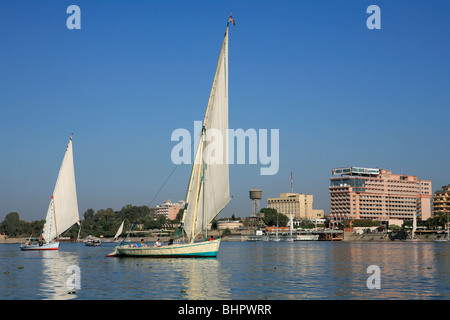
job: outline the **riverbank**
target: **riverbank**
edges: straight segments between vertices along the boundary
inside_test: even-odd
[[[397,233],[385,233],[363,234],[358,234],[351,232],[343,232],[343,241],[354,242],[358,241],[363,242],[367,241],[372,242],[391,242],[396,241],[398,242],[407,239],[408,235],[405,231],[401,231]],[[442,239],[445,237],[445,233],[441,231],[423,231],[419,232],[416,232],[416,236],[420,242],[431,242],[437,239]],[[126,242],[137,243],[143,239],[147,243],[156,242],[159,238],[162,243],[169,242],[171,236],[164,236],[150,235],[152,236],[129,237]],[[249,236],[254,234],[244,233],[234,233],[228,237],[222,237],[221,236],[222,241],[247,241]],[[0,244],[17,244],[24,243],[24,238],[0,238]],[[220,237],[219,232],[214,231],[209,233],[209,236],[216,238]],[[101,238],[101,241],[107,243],[115,241],[111,238]],[[64,240],[60,242],[74,242],[76,241]],[[84,242],[84,238],[79,241]]]
[[[403,241],[407,239],[409,235],[405,232],[392,233],[358,234],[348,232],[344,232],[344,241],[361,241],[380,242],[384,242]],[[441,239],[445,238],[445,233],[439,232],[424,232],[420,233],[416,233],[415,236],[419,242],[433,242],[434,240]]]
[[[159,239],[162,243],[169,242],[171,236],[165,235],[156,235],[148,235],[134,236],[128,237],[127,242],[135,243],[139,243],[143,238],[146,243],[156,242]],[[20,238],[14,238],[2,237],[0,240],[0,244],[18,244],[25,243],[26,237]],[[100,237],[101,241],[105,243],[109,243],[114,242],[113,238]],[[214,230],[214,231],[208,233],[208,236],[212,236],[212,237],[216,238],[220,237],[220,233]],[[76,242],[76,240],[63,239],[59,242]],[[229,237],[222,237],[222,241],[227,241]],[[81,238],[78,242],[84,242],[86,238]],[[119,239],[123,241],[123,237]]]

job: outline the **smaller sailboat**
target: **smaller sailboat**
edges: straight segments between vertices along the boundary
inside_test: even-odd
[[[279,233],[278,235],[279,230],[277,229],[279,229],[279,225],[278,220],[279,215],[277,212],[277,221],[276,232],[276,236],[273,240],[272,238],[272,241],[278,242],[282,240],[279,238]]]
[[[114,237],[114,242],[118,242],[119,240],[119,238],[123,231],[124,223],[125,220],[123,220],[119,228]]]
[[[59,239],[60,235],[72,227],[75,223],[79,223],[79,214],[77,200],[74,167],[72,142],[73,134],[70,138],[60,169],[54,190],[48,208],[45,222],[42,233],[37,242],[28,241],[23,245],[20,246],[20,250],[24,251],[41,250],[58,250],[59,246]]]
[[[413,224],[410,236],[409,238],[403,240],[403,241],[408,242],[417,242],[418,240],[418,239],[415,235],[417,225],[416,218],[416,214],[414,214],[413,217]]]
[[[293,234],[293,222],[292,213],[290,213],[290,235],[287,239],[286,241],[290,242],[294,241]]]

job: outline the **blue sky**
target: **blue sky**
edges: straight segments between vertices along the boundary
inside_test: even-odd
[[[70,134],[74,133],[74,155],[80,216],[89,208],[119,210],[127,204],[155,206],[166,199],[184,200],[190,169],[188,165],[180,165],[155,200],[151,201],[173,169],[170,153],[176,143],[170,140],[172,131],[178,128],[193,130],[194,121],[203,119],[228,16],[231,10],[237,26],[230,29],[229,60],[229,82],[230,128],[280,129],[280,166],[277,176],[260,176],[260,165],[232,165],[230,169],[232,200],[220,216],[248,216],[252,210],[247,190],[257,187],[263,190],[263,207],[266,199],[290,190],[290,171],[294,172],[294,192],[314,194],[314,207],[329,212],[328,186],[332,168],[347,166],[378,167],[431,180],[435,191],[450,181],[448,131],[450,115],[450,22],[450,3],[446,1],[358,1],[354,0],[292,1],[79,1],[19,1],[3,0],[0,6],[0,222],[11,211],[18,211],[21,218],[29,221],[43,219]],[[70,30],[66,28],[67,6],[77,4],[81,10],[81,30]],[[368,30],[366,8],[373,3],[381,8],[381,30]]]

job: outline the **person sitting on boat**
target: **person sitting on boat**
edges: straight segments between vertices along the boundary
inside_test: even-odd
[[[160,239],[159,239],[155,242],[155,246],[157,247],[160,247],[161,245]]]
[[[173,245],[173,239],[172,237],[169,241],[168,245],[171,246],[169,245]]]
[[[213,236],[209,236],[211,237],[207,240],[209,241],[213,241],[214,239],[214,237]]]
[[[141,247],[146,247],[145,242],[144,244],[144,239],[141,239],[140,246]]]

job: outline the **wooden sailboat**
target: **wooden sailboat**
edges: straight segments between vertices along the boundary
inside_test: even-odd
[[[286,240],[289,242],[290,242],[294,241],[293,234],[293,222],[292,213],[290,213],[290,235],[288,239]]]
[[[135,256],[158,257],[215,257],[218,253],[221,239],[207,240],[207,227],[214,217],[218,215],[230,200],[229,171],[226,148],[228,143],[228,24],[227,24],[214,79],[204,119],[203,126],[191,173],[186,196],[186,205],[181,223],[182,233],[187,240],[187,243],[175,243],[168,245],[160,246],[122,245],[116,246],[115,251],[107,256]],[[193,241],[202,233],[202,241],[198,242]],[[217,148],[217,139],[222,139],[222,145]]]
[[[125,220],[123,220],[119,228],[114,237],[114,241],[116,242],[118,241],[121,234],[122,234]]]
[[[402,241],[411,242],[417,242],[418,240],[419,239],[415,236],[416,226],[417,226],[416,219],[416,212],[413,216],[413,224],[411,232],[410,237]]]
[[[60,169],[54,190],[48,208],[44,226],[42,233],[37,243],[27,242],[19,248],[23,251],[40,250],[58,250],[59,246],[59,236],[66,231],[76,223],[79,223],[79,213],[78,209],[76,189],[73,158],[72,137],[71,135]]]
[[[281,239],[279,237],[279,220],[278,216],[279,218],[279,213],[277,213],[277,220],[276,231],[276,235],[275,239],[271,240],[277,242],[281,241]]]

